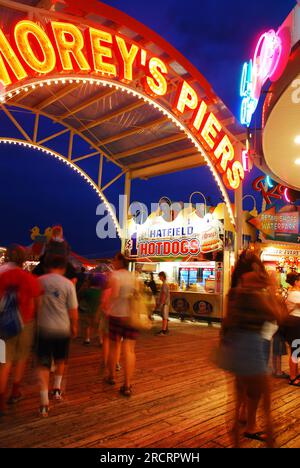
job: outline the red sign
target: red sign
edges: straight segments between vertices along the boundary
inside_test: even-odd
[[[282,212],[276,213],[275,207],[272,208],[262,213],[257,217],[248,221],[263,233],[272,238],[276,238],[276,233],[281,234],[298,235],[299,229],[299,212],[295,211],[291,212]]]
[[[230,189],[237,189],[244,178],[244,170],[240,161],[236,158],[234,146],[222,125],[192,84],[182,79],[176,83],[177,92],[173,93],[168,62],[154,56],[140,44],[109,28],[79,27],[69,22],[48,21],[46,25],[25,19],[16,23],[8,36],[0,28],[0,82],[8,88],[15,84],[19,84],[34,77],[45,80],[52,75],[81,74],[130,84],[138,95],[137,83],[133,80],[139,80],[144,93],[156,98],[162,98],[172,91],[173,101],[169,104],[171,117],[182,123],[182,131],[188,126],[191,139],[197,148],[199,143],[205,150],[216,171],[223,177],[224,184]],[[162,105],[162,111],[167,112]]]

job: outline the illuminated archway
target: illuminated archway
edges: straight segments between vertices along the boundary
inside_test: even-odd
[[[1,109],[17,128],[28,145],[47,148],[46,143],[62,135],[68,135],[68,154],[61,157],[79,169],[78,162],[99,154],[99,171],[102,175],[103,157],[111,162],[120,170],[119,174],[103,187],[99,176],[97,182],[91,180],[100,193],[122,176],[147,178],[153,176],[153,168],[165,164],[164,172],[189,168],[206,163],[224,199],[232,224],[236,224],[226,185],[232,189],[237,189],[244,176],[239,155],[243,139],[240,128],[226,107],[214,93],[205,79],[182,55],[155,33],[121,12],[93,0],[79,2],[81,14],[72,10],[72,2],[68,3],[59,11],[30,7],[7,0],[0,0],[9,9],[7,15],[22,11],[30,14],[30,19],[20,20],[19,14],[11,34],[11,42],[6,37],[6,31],[0,31],[0,79],[7,84],[2,100]],[[32,112],[35,116],[35,123],[32,137],[28,135],[14,116],[15,108]],[[41,140],[37,139],[40,116],[44,116],[61,125],[61,130]],[[89,146],[94,152],[74,157],[73,142],[75,134]],[[116,126],[117,132],[103,136],[102,127],[108,122]],[[149,142],[149,135],[141,136],[140,129],[148,129],[156,128],[156,137]],[[40,50],[37,54],[30,39],[32,35],[39,44]],[[99,88],[100,92],[89,91],[85,97],[86,85],[93,89]],[[150,122],[142,119],[149,112]],[[38,95],[45,96],[41,101],[37,100]],[[70,46],[70,34],[74,40]],[[131,124],[136,118],[138,125]],[[91,19],[92,13],[98,17]],[[97,105],[101,108],[97,115]],[[87,114],[88,107],[92,115]]]

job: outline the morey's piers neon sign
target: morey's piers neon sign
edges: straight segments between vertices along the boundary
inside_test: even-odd
[[[165,62],[137,44],[117,33],[106,29],[96,29],[92,27],[87,27],[83,30],[71,23],[55,21],[49,21],[44,27],[39,23],[27,20],[21,20],[14,26],[8,40],[3,30],[0,29],[0,81],[6,88],[12,86],[32,77],[42,78],[53,73],[70,74],[74,72],[105,77],[109,79],[124,82],[128,85],[134,81],[143,68],[144,72],[141,82],[145,93],[154,98],[161,98],[169,92],[170,81],[168,77],[169,69]],[[172,107],[172,111],[192,132],[205,150],[216,169],[222,175],[225,185],[230,189],[237,189],[244,177],[243,165],[236,158],[233,144],[213,112],[209,112],[207,103],[200,98],[194,88],[186,81],[182,79],[179,83]],[[193,112],[192,118],[186,121],[186,114]]]

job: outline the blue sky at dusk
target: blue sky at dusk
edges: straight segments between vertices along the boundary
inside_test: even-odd
[[[225,103],[238,118],[239,112],[239,97],[238,93],[241,70],[243,62],[251,58],[254,46],[260,34],[271,28],[277,28],[296,4],[296,0],[255,0],[248,2],[237,0],[162,0],[154,0],[150,2],[138,0],[107,0],[106,3],[123,11],[153,29],[176,48],[199,69]],[[59,223],[63,225],[67,239],[76,253],[89,256],[100,256],[120,248],[117,240],[100,241],[96,235],[96,224],[99,219],[96,215],[96,208],[99,202],[97,195],[83,182],[79,175],[72,172],[63,164],[37,151],[7,146],[2,144],[0,148],[0,246],[15,242],[27,245],[31,243],[29,230],[34,226],[40,226],[42,233],[47,226]],[[157,202],[161,196],[166,195],[174,201],[188,201],[190,193],[198,190],[210,197],[212,204],[217,204],[221,199],[207,168],[200,168],[145,181],[134,181],[132,187],[132,199],[148,203]],[[116,194],[123,189],[121,182],[117,182],[106,194],[111,200],[116,201]],[[245,185],[245,193],[250,193],[253,176],[251,173]],[[90,171],[96,170],[91,166]]]

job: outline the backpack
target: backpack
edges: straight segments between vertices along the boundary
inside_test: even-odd
[[[11,287],[6,290],[0,301],[0,338],[4,340],[14,337],[21,333],[24,327],[23,321],[20,313],[17,295],[17,288]]]

